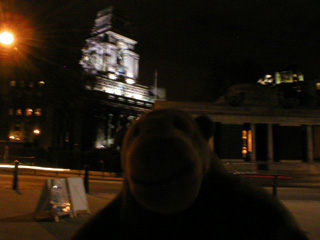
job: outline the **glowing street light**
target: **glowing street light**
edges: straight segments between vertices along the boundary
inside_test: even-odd
[[[14,42],[14,38],[13,34],[7,31],[3,31],[5,32],[0,33],[0,43],[4,45],[10,45]]]
[[[33,133],[36,135],[39,135],[41,133],[39,129],[34,129]]]

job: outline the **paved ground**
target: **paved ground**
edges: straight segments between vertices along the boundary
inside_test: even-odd
[[[67,240],[89,217],[88,215],[84,215],[71,219],[67,217],[63,218],[59,223],[50,220],[44,221],[35,221],[32,217],[41,193],[41,189],[38,187],[28,187],[28,189],[21,189],[17,192],[7,187],[0,187],[0,222],[1,226],[0,231],[0,239],[7,240]],[[284,203],[293,213],[302,227],[308,234],[311,240],[320,240],[320,202],[313,200],[285,200]],[[101,194],[90,195],[89,193],[87,196],[90,209],[93,214],[95,213],[109,202],[116,194]]]
[[[33,218],[33,214],[35,210],[41,193],[41,189],[22,189],[17,192],[10,189],[0,189],[0,222],[1,226],[0,231],[0,239],[7,240],[57,240],[55,239],[64,240],[69,239],[72,235],[91,215],[83,214],[76,218],[71,219],[67,216],[62,218],[58,223],[53,221],[50,219],[39,221],[35,221]],[[115,195],[108,194],[98,195],[93,195],[87,194],[90,211],[94,214],[109,202]]]

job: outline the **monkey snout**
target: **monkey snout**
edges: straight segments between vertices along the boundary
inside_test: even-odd
[[[189,142],[174,137],[172,138],[159,138],[140,142],[131,153],[128,157],[127,162],[132,177],[139,181],[151,184],[159,183],[169,181],[190,170],[196,162],[197,156],[190,146]]]

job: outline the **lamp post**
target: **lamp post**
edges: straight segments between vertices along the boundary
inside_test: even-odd
[[[4,58],[5,56],[9,47],[13,46],[15,39],[13,34],[9,31],[3,31],[1,32],[0,33],[0,46],[3,50],[4,54]],[[4,115],[7,119],[6,124],[6,135],[5,140],[6,142],[4,150],[4,154],[3,159],[5,162],[9,160],[9,144],[10,140],[9,137],[10,129],[8,113],[8,109],[6,107],[5,110]],[[3,93],[4,94],[9,94],[5,91],[1,93]],[[0,66],[1,68],[5,66]],[[5,104],[8,106],[8,103]],[[2,84],[6,84],[6,82]]]
[[[37,146],[38,148],[39,140],[39,136],[41,133],[40,129],[38,128],[37,128],[33,130],[34,135],[33,142],[34,149],[36,149]]]

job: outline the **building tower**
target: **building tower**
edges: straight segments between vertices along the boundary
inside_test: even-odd
[[[86,46],[82,49],[83,55],[80,63],[83,68],[88,80],[86,84],[86,89],[91,93],[91,97],[94,101],[91,106],[91,112],[96,118],[87,120],[92,124],[94,122],[96,126],[95,134],[91,136],[95,146],[90,146],[89,142],[86,147],[104,148],[112,145],[114,136],[119,129],[129,124],[138,116],[152,108],[154,99],[148,87],[138,84],[139,70],[139,56],[135,51],[136,41],[123,35],[128,29],[128,21],[111,7],[98,11],[91,35],[86,41]]]
[[[121,32],[125,30],[117,30],[125,28],[125,20],[121,16],[113,14],[113,8],[109,6],[109,8],[99,11],[97,15],[97,19],[95,21],[95,25],[92,31],[91,36],[87,41],[87,45],[83,50],[83,56],[80,63],[87,73],[95,75],[99,74],[111,80],[115,80],[133,85],[138,80],[139,55],[133,51],[137,42],[131,39],[117,33],[115,31]],[[115,24],[118,27],[114,27]]]

